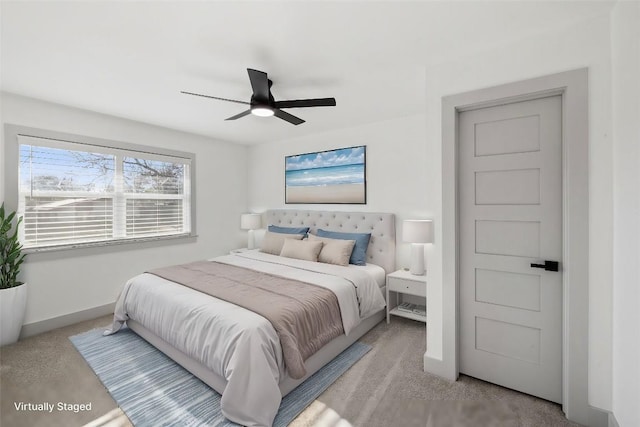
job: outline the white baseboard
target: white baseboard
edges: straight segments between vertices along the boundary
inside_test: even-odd
[[[40,334],[51,330],[104,316],[114,312],[115,302],[101,306],[95,307],[77,312],[45,320],[23,325],[19,339],[24,339],[28,337]]]
[[[423,363],[424,371],[433,374],[450,381],[456,381],[458,377],[453,377],[451,372],[451,368],[444,364],[442,360],[429,357],[425,352],[423,359]]]
[[[609,424],[608,420],[611,413],[608,411],[593,407],[594,406],[589,406],[589,415],[588,413],[589,420],[588,427],[607,427]]]
[[[608,427],[620,427],[613,413],[611,412],[609,413],[608,414]]]

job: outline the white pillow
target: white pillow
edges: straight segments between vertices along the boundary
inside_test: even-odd
[[[276,255],[280,255],[280,253],[286,240],[290,239],[297,240],[301,240],[305,235],[279,233],[271,232],[267,231],[262,239],[261,248],[259,251]]]
[[[344,266],[348,266],[351,255],[355,244],[355,240],[349,240],[335,239],[320,237],[310,234],[308,236],[309,241],[320,241],[324,244],[317,260],[320,262]]]
[[[289,239],[284,241],[284,242],[280,256],[316,262],[318,261],[318,256],[323,246],[323,242],[317,241],[306,241]]]

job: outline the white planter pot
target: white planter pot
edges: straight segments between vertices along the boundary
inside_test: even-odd
[[[24,319],[26,309],[27,293],[27,283],[16,287],[4,289],[0,289],[0,346],[11,344],[17,342],[20,334]]]

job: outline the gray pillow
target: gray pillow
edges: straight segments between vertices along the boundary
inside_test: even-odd
[[[287,234],[277,233],[266,231],[262,242],[260,251],[263,252],[278,255],[281,253],[285,240],[291,239],[296,240],[300,240],[305,236],[300,234]]]
[[[316,262],[318,261],[318,256],[323,246],[323,243],[319,241],[300,240],[286,239],[284,242],[280,256]]]
[[[322,249],[318,257],[318,261],[320,262],[344,266],[348,266],[351,255],[356,242],[353,240],[349,240],[335,239],[320,237],[310,234],[307,238],[311,241],[319,241],[323,242]]]

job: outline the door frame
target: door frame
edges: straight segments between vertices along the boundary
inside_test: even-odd
[[[442,101],[442,225],[443,331],[442,360],[431,360],[425,357],[425,369],[455,381],[459,374],[459,261],[457,248],[459,243],[458,190],[459,171],[458,166],[458,126],[459,112],[558,95],[562,96],[562,191],[563,259],[562,278],[563,282],[562,387],[563,409],[568,419],[587,425],[592,417],[587,395],[588,389],[588,212],[589,203],[588,182],[588,70],[585,68],[444,97]]]

